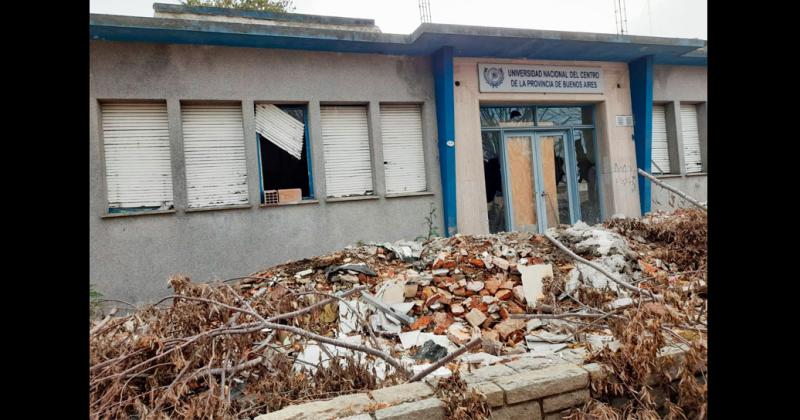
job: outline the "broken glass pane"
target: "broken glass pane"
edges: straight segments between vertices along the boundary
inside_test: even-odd
[[[596,153],[594,149],[593,129],[573,129],[573,138],[576,155],[576,170],[578,181],[578,191],[582,221],[589,224],[595,224],[600,222],[600,208],[598,188],[597,169],[597,162]]]

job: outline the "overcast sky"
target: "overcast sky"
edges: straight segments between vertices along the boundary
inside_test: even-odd
[[[429,0],[432,22],[459,24],[583,32],[616,33],[614,8],[615,0]],[[705,0],[626,0],[628,27],[628,34],[639,35],[707,39],[707,6]],[[410,33],[420,24],[418,0],[294,0],[296,13],[368,18],[372,18],[384,33]],[[152,0],[90,0],[90,13],[141,16],[153,17]],[[180,3],[180,0],[161,0],[162,3]]]

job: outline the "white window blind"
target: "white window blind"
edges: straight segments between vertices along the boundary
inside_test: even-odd
[[[301,159],[304,142],[304,124],[300,122],[276,106],[271,104],[257,104],[255,116],[256,131],[266,139],[290,154],[297,159]]]
[[[670,161],[666,121],[666,108],[662,105],[653,105],[652,112],[652,160],[654,164],[650,170],[654,173],[660,173],[665,174],[670,172]]]
[[[224,206],[248,203],[247,179],[242,112],[240,105],[223,105],[183,105],[181,111],[184,145],[188,203],[189,208]]]
[[[170,146],[166,103],[109,103],[101,104],[101,114],[109,208],[157,207],[166,209],[173,205],[173,199]]]
[[[336,197],[367,194],[372,192],[373,188],[372,183],[371,158],[366,107],[360,106],[323,106],[321,110],[321,122],[325,167],[325,173],[327,196]]]
[[[426,182],[423,145],[421,110],[418,105],[381,105],[380,112],[381,132],[385,165],[385,175],[386,189],[388,194],[425,191],[427,187]]]
[[[694,173],[702,171],[702,161],[700,147],[700,142],[698,124],[697,105],[681,105],[681,120],[684,156],[686,173]]]

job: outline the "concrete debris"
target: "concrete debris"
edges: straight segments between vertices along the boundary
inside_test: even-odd
[[[416,346],[421,332],[420,330],[415,330],[407,332],[402,332],[398,335],[401,342],[401,345],[404,350],[408,350]]]
[[[633,305],[633,299],[629,297],[625,297],[627,298],[620,298],[613,301],[609,303],[609,307],[612,309],[618,309],[628,307]]]
[[[401,241],[403,240],[392,243],[384,243],[380,245],[393,253],[400,259],[404,261],[409,262],[419,259],[423,248],[421,243],[414,241]]]
[[[464,324],[460,323],[452,323],[447,329],[447,337],[455,344],[460,346],[466,343],[471,339],[471,335],[470,331]]]
[[[362,273],[368,276],[377,276],[377,274],[365,264],[346,264],[338,266],[332,266],[327,269],[325,273],[326,278],[330,278],[334,274],[339,271],[349,271],[353,273]],[[306,275],[311,274],[309,271]]]
[[[535,308],[539,298],[543,297],[543,281],[546,277],[553,278],[553,270],[551,264],[538,264],[534,265],[517,267],[522,276],[522,286],[525,299],[529,308]]]

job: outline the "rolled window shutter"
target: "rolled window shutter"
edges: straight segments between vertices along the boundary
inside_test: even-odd
[[[670,160],[666,122],[666,113],[664,105],[653,105],[652,114],[652,160],[655,165],[652,165],[651,172],[656,173],[670,173]]]
[[[425,191],[427,187],[425,172],[421,112],[419,105],[382,105],[380,109],[381,115],[380,119],[384,161],[385,161],[385,173],[386,191],[390,194]]]
[[[173,205],[173,197],[169,133],[166,103],[109,103],[101,104],[103,139],[109,208],[163,207],[168,208]]]
[[[323,106],[321,110],[321,120],[324,158],[326,190],[329,197],[336,197],[367,194],[373,191],[367,112],[366,108],[362,106]]]
[[[681,105],[681,120],[683,143],[685,167],[687,173],[696,173],[702,171],[702,160],[701,156],[698,124],[697,105]]]
[[[240,105],[183,105],[181,111],[184,145],[187,187],[188,208],[196,208],[248,204],[248,194],[242,111]]]

